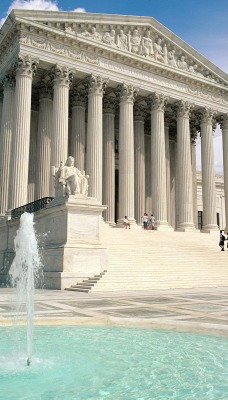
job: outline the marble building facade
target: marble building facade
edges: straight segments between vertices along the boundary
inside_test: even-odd
[[[132,225],[141,223],[141,217],[146,210],[155,214],[158,229],[194,230],[198,226],[197,201],[196,138],[201,135],[203,232],[217,231],[215,176],[214,172],[213,131],[217,123],[221,124],[223,137],[225,210],[224,225],[228,228],[228,78],[226,74],[153,18],[66,12],[53,12],[13,10],[2,27],[0,39],[0,78],[1,82],[0,103],[0,213],[3,218],[7,211],[44,197],[54,196],[53,167],[58,167],[70,154],[74,157],[77,168],[89,175],[89,195],[108,206],[103,217],[108,224],[122,224],[123,216],[127,215]]]

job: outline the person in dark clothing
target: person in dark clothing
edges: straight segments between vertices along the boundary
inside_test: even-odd
[[[222,231],[220,231],[220,238],[219,245],[221,249],[221,251],[225,251],[224,248],[224,243],[226,239],[225,240],[224,232]]]

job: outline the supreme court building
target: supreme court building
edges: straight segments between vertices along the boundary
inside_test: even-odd
[[[213,133],[216,123],[221,123],[223,139],[226,230],[228,226],[228,79],[225,73],[153,18],[84,13],[13,10],[0,30],[0,119],[1,123],[0,140],[0,213],[3,217],[7,211],[45,197],[54,197],[53,167],[58,167],[70,155],[74,157],[76,167],[89,175],[89,196],[97,198],[108,207],[103,216],[105,221],[113,225],[127,215],[132,224],[140,223],[144,211],[155,214],[158,228],[183,230],[194,230],[197,225],[197,198],[196,143],[197,135],[201,135],[203,232],[217,231],[215,174],[214,170]]]

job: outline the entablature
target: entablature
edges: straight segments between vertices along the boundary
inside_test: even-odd
[[[97,55],[145,70],[145,69],[182,82],[193,83],[202,87],[207,87],[211,90],[220,90],[228,86],[228,79],[224,73],[162,25],[152,18],[142,17],[116,16],[88,14],[82,18],[78,13],[51,12],[47,13],[39,12],[25,12],[17,11],[11,13],[7,20],[7,26],[2,29],[2,41],[0,37],[0,46],[3,53],[15,39],[15,34],[20,42],[34,40],[34,46],[43,46],[47,40],[58,48],[65,44],[75,49],[79,48],[83,51],[90,51]],[[12,32],[8,27],[12,24]],[[212,67],[208,68],[208,62]]]
[[[228,88],[205,78],[196,76],[185,71],[175,69],[170,66],[150,60],[146,57],[141,57],[136,54],[122,51],[121,49],[113,49],[95,41],[87,40],[82,37],[74,36],[62,30],[55,30],[47,25],[42,25],[28,20],[13,22],[13,28],[8,30],[9,39],[7,42],[8,46],[4,53],[5,57],[0,65],[0,80],[14,58],[19,55],[24,55],[29,54],[40,59],[40,67],[42,68],[45,63],[47,68],[56,63],[69,64],[69,68],[74,68],[78,71],[85,71],[87,74],[92,73],[98,73],[106,75],[109,70],[110,78],[117,83],[117,77],[120,80],[135,84],[140,87],[140,90],[143,96],[148,91],[160,91],[176,100],[182,98],[186,100],[187,98],[203,107],[212,107],[219,110],[223,113],[228,107]],[[8,36],[6,34],[5,41]]]

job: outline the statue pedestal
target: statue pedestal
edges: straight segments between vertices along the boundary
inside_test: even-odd
[[[107,250],[100,244],[100,223],[101,215],[105,208],[97,199],[88,197],[81,195],[72,195],[68,197],[64,196],[56,198],[48,204],[46,208],[39,211],[34,214],[35,229],[38,235],[41,248],[40,252],[44,269],[44,287],[50,289],[64,289],[81,282],[84,279],[99,274],[108,268],[108,259]],[[16,220],[6,221],[0,225],[0,283],[5,284],[9,267],[14,257],[14,239],[20,222],[17,218]]]
[[[45,228],[41,232],[47,232],[47,237],[45,241],[45,247],[42,251],[44,266],[44,280],[46,288],[55,289],[63,289],[72,285],[80,282],[84,279],[100,273],[107,269],[108,261],[107,250],[100,244],[100,217],[105,208],[101,205],[97,199],[86,197],[82,195],[72,195],[68,197],[57,198],[50,202],[45,210]],[[35,226],[39,233],[39,220],[35,218],[36,224]]]

